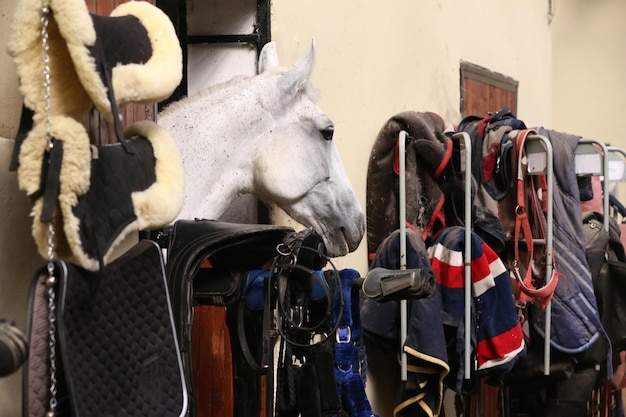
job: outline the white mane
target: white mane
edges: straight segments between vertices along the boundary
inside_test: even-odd
[[[225,82],[216,84],[208,87],[195,94],[189,96],[185,99],[194,102],[210,98],[219,93],[226,93],[228,89],[235,88],[243,85],[251,77],[242,75],[238,75]],[[182,107],[191,104],[182,100],[168,104],[159,114],[159,117],[166,117],[171,113],[178,111]]]

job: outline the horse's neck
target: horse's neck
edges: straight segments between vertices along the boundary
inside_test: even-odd
[[[253,185],[251,163],[255,153],[253,136],[264,128],[258,124],[265,118],[260,117],[253,107],[255,103],[248,104],[231,99],[222,98],[218,96],[195,100],[186,100],[190,103],[172,112],[167,112],[159,117],[159,123],[171,132],[178,145],[184,165],[186,188],[185,206],[180,214],[181,218],[203,217],[214,218],[221,216],[234,200],[241,195],[252,192]]]

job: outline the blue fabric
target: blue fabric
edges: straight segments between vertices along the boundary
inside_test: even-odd
[[[554,226],[553,234],[555,266],[564,276],[556,286],[552,300],[552,322],[550,338],[551,344],[554,348],[566,353],[578,353],[586,350],[601,336],[602,328],[593,287],[591,274],[586,259],[582,217],[579,193],[575,170],[575,151],[579,141],[579,137],[538,127],[537,133],[548,138],[553,148],[554,160],[554,175],[555,179],[553,200]],[[538,333],[544,337],[545,321],[545,312],[532,304],[530,307],[535,310],[533,324]]]
[[[352,287],[355,279],[360,278],[360,274],[354,269],[342,269],[339,273],[341,284],[341,297],[337,296],[334,302],[333,315],[333,323],[338,325],[337,341],[334,346],[335,354],[335,374],[338,393],[343,405],[343,411],[350,417],[375,417],[365,391],[365,378],[362,374],[362,365],[365,361],[360,348],[361,337],[359,292]]]
[[[407,340],[402,348],[407,354],[408,375],[406,383],[403,384],[394,414],[409,416],[431,416],[440,414],[443,398],[443,382],[449,371],[446,342],[444,332],[441,298],[436,291],[434,297],[407,300],[408,317]],[[400,330],[399,301],[390,301],[381,303],[365,298],[361,310],[361,316],[364,333],[372,343],[391,353],[398,352],[400,345]],[[381,243],[372,262],[371,268],[380,267],[391,269],[400,269],[399,258],[400,233],[396,230]],[[415,232],[407,228],[407,242],[406,265],[407,269],[420,268],[431,268],[423,239]]]
[[[473,232],[470,234],[471,244],[471,267],[472,303],[470,307],[472,314],[472,353],[476,360],[478,374],[483,375],[510,371],[518,359],[526,354],[526,345],[513,298],[507,269],[498,256],[478,235]],[[438,293],[441,297],[446,323],[457,329],[456,355],[461,365],[458,370],[455,391],[460,392],[464,377],[463,360],[465,354],[465,346],[464,341],[466,329],[464,325],[465,303],[464,299],[465,287],[464,255],[465,239],[465,228],[457,226],[445,229],[429,251],[432,266],[437,282]]]
[[[247,275],[246,285],[244,290],[246,306],[251,309],[257,311],[264,309],[264,302],[265,292],[264,285],[265,279],[269,277],[269,271],[265,270],[250,270]],[[325,299],[326,295],[325,291],[329,291],[327,282],[325,280],[323,271],[318,270],[314,271],[317,278],[312,277],[312,289],[311,298],[313,301],[317,301]]]

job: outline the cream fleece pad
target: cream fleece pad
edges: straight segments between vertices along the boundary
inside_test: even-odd
[[[93,232],[80,228],[90,224],[96,224],[109,218],[92,217],[88,222],[76,215],[77,206],[90,190],[103,184],[91,184],[92,161],[98,158],[98,148],[117,146],[127,162],[105,186],[114,187],[121,178],[133,184],[133,176],[144,174],[133,171],[137,165],[154,167],[154,182],[147,187],[140,186],[129,194],[121,195],[121,202],[131,201],[132,213],[119,224],[119,230],[115,228],[106,238],[103,246],[99,250],[106,266],[113,259],[116,247],[130,234],[137,231],[162,227],[172,222],[181,210],[184,200],[184,185],[182,161],[175,143],[167,131],[152,121],[139,122],[130,126],[125,133],[129,136],[128,143],[144,138],[150,142],[151,152],[143,161],[131,160],[141,156],[125,154],[120,144],[97,147],[90,145],[85,129],[80,123],[66,116],[55,116],[52,120],[52,136],[63,144],[63,160],[59,176],[59,193],[54,214],[55,244],[55,257],[72,261],[89,270],[98,270],[99,260],[90,248],[96,243],[84,236],[92,236]],[[45,124],[39,123],[33,128],[23,143],[19,161],[18,186],[30,196],[39,195],[41,184],[41,171],[48,142],[46,138]],[[43,196],[35,200],[31,214],[33,218],[32,233],[40,255],[47,259],[48,243],[48,224],[40,221],[43,205]],[[98,210],[90,210],[88,205],[86,210],[81,210],[88,216],[98,216]],[[106,209],[117,210],[116,202],[102,202],[97,205],[109,204]]]
[[[159,102],[170,96],[182,78],[182,51],[172,23],[160,9],[145,1],[132,1],[119,5],[109,17],[90,15],[84,0],[49,0],[51,10],[48,31],[50,49],[51,111],[53,115],[66,115],[80,121],[93,105],[111,122],[112,116],[102,64],[112,70],[112,84],[118,106],[129,102],[150,103]],[[43,63],[43,52],[41,30],[41,0],[21,0],[17,5],[8,42],[8,51],[15,61],[25,104],[36,113],[35,120],[41,120],[44,114]]]

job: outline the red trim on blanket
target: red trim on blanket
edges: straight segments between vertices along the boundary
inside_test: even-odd
[[[476,357],[479,370],[488,360],[501,359],[512,352],[518,351],[522,348],[524,339],[521,326],[517,325],[506,332],[490,338],[486,340],[478,341],[477,346],[477,353]]]
[[[478,122],[477,126],[478,130],[478,132],[481,138],[484,138],[485,132],[486,127],[488,123],[493,117],[493,115],[489,115]]]
[[[395,150],[394,167],[393,169],[396,175],[399,175],[400,171],[399,170],[399,138],[397,139],[395,143]]]
[[[430,235],[438,219],[442,227],[435,233],[432,237],[433,241],[438,236],[445,227],[445,217],[442,211],[444,204],[445,200],[445,196],[442,196],[435,209],[423,233],[423,240]]]
[[[407,221],[406,223],[406,227],[411,230],[419,234],[421,238],[421,236],[422,232],[417,229],[414,225]]]
[[[440,175],[450,160],[452,155],[452,150],[453,146],[451,138],[447,138],[448,142],[447,143],[446,152],[443,159],[433,175],[433,176],[436,180]]]
[[[453,147],[452,140],[449,138],[447,138],[447,144],[445,153],[443,158],[433,175],[436,180],[441,174],[450,160],[452,155]],[[395,146],[395,152],[394,165],[393,169],[396,175],[399,175],[399,140],[397,140]]]

